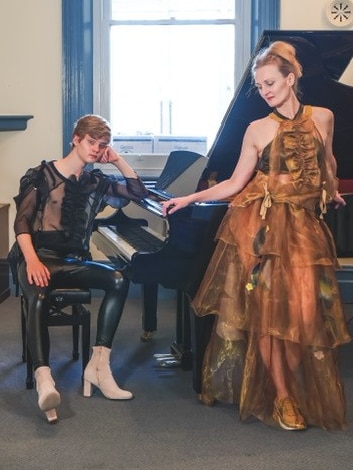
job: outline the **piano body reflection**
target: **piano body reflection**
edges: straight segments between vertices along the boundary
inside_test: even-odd
[[[187,299],[194,295],[214,248],[213,238],[227,207],[226,203],[209,202],[201,205],[193,205],[177,212],[166,220],[167,227],[161,228],[162,238],[160,247],[155,253],[142,252],[133,254],[125,269],[131,280],[152,288],[144,290],[150,311],[144,311],[144,329],[156,327],[153,310],[157,301],[156,286],[160,284],[177,290],[182,293],[177,317],[184,326],[191,320],[192,324],[191,344],[188,338],[182,338],[184,350],[192,354],[195,392],[199,390],[200,366],[212,323],[212,316],[201,318],[189,315]],[[300,83],[303,104],[326,107],[332,110],[335,116],[333,150],[338,163],[338,176],[342,181],[353,182],[353,60],[353,31],[264,31],[254,51],[254,55],[275,40],[283,40],[291,43],[296,47],[298,59],[303,66],[303,77]],[[232,174],[240,152],[244,132],[250,122],[268,114],[270,110],[251,84],[251,60],[225,115],[213,144],[207,156],[207,163],[195,185],[195,190],[200,190],[227,178]],[[353,257],[352,227],[353,195],[347,195],[347,206],[336,211],[330,208],[327,217],[327,221],[333,232],[335,240],[341,240],[338,249],[338,256]],[[111,260],[124,258],[117,243],[114,250],[111,241],[115,239],[114,233],[126,222],[124,208],[116,216],[116,227],[112,229],[112,223],[105,219],[104,224],[110,228],[100,226],[92,239]],[[158,200],[170,197],[169,193],[178,195],[187,193],[178,191],[180,180],[176,179],[174,189],[160,195],[151,187],[150,195],[140,208],[147,213],[136,224],[148,225],[148,213],[158,215]],[[352,282],[352,275],[345,271],[344,276],[337,278],[342,282]],[[188,179],[186,171],[181,178]]]

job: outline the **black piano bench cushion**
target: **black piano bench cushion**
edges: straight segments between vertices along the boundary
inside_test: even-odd
[[[57,307],[62,308],[66,306],[84,304],[89,304],[91,301],[91,294],[90,290],[82,289],[77,289],[72,288],[68,289],[56,289],[50,292],[50,302]]]

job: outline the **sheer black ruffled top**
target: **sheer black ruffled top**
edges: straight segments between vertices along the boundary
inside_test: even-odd
[[[117,208],[124,206],[129,200],[138,201],[147,195],[147,191],[140,178],[127,178],[104,175],[100,170],[84,171],[78,180],[75,176],[67,178],[58,172],[53,161],[49,162],[44,162],[38,167],[28,170],[25,175],[21,178],[19,194],[14,198],[17,208],[17,213],[14,226],[16,236],[22,233],[28,233],[32,235],[34,244],[37,249],[43,248],[63,254],[75,254],[81,256],[89,251],[89,242],[95,217],[101,211],[108,205]]]

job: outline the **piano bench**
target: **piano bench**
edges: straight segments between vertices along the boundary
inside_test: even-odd
[[[72,357],[76,362],[79,358],[79,330],[81,326],[82,374],[82,381],[84,370],[89,360],[90,346],[90,312],[85,305],[91,303],[91,291],[87,289],[73,289],[56,289],[50,292],[49,307],[47,322],[48,326],[72,326],[72,332],[73,346]],[[21,298],[21,319],[22,341],[22,360],[27,364],[26,389],[33,389],[33,364],[27,344],[26,325],[26,301],[22,293]],[[69,311],[65,310],[67,307]]]

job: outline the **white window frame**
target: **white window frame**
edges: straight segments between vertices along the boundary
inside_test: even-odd
[[[110,64],[110,46],[109,42],[110,34],[110,4],[111,0],[94,0],[93,5],[93,112],[104,116],[110,119]],[[234,0],[235,4],[235,41],[236,47],[234,46],[235,59],[234,82],[236,88],[244,73],[250,58],[251,50],[251,2],[247,0]]]

